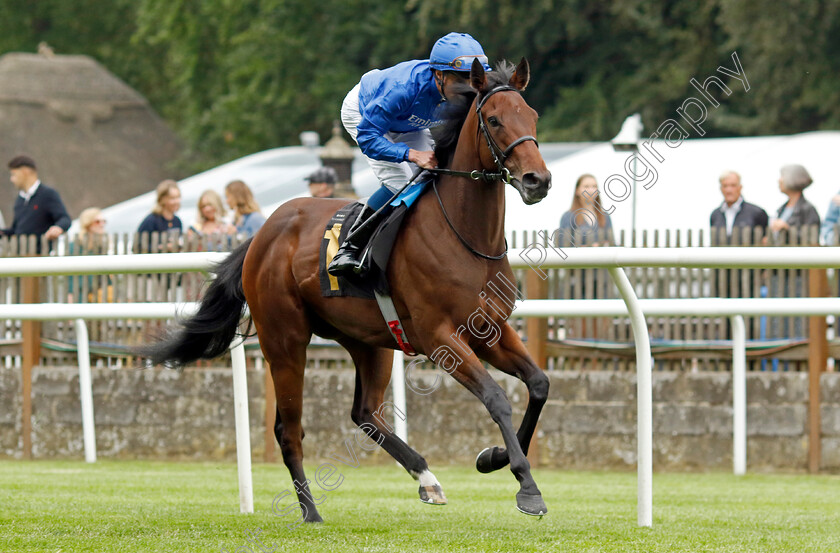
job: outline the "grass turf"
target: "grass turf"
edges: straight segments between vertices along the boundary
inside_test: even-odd
[[[279,517],[271,513],[272,498],[293,487],[283,465],[254,465],[255,515],[239,515],[236,468],[231,464],[100,461],[93,465],[68,461],[0,461],[0,552],[123,552],[260,552],[345,552],[551,551],[598,552],[835,552],[840,551],[840,476],[750,475],[741,478],[721,473],[654,475],[654,527],[640,529],[636,524],[636,473],[534,471],[550,512],[542,519],[521,515],[515,508],[516,481],[508,470],[484,476],[467,467],[443,467],[434,469],[451,504],[442,507],[422,505],[417,498],[417,484],[400,468],[393,465],[355,468],[338,467],[345,479],[333,492],[313,488],[314,495],[324,494],[319,509],[325,523],[288,528],[296,516]],[[266,548],[248,543],[249,532],[258,534]],[[289,495],[277,504],[281,508],[293,502]],[[314,478],[315,467],[309,466],[308,476]],[[336,483],[337,474],[326,481]]]

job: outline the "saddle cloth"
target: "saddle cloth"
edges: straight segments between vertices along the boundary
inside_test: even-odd
[[[381,222],[369,241],[361,257],[365,260],[365,271],[360,276],[336,277],[329,274],[326,269],[341,245],[364,205],[362,202],[354,202],[343,207],[330,219],[325,228],[319,255],[319,278],[323,297],[359,297],[367,299],[374,299],[376,290],[382,294],[389,294],[389,289],[385,276],[388,261],[397,235],[408,209],[425,190],[429,182],[421,182],[410,187],[390,203],[394,208],[388,216]]]

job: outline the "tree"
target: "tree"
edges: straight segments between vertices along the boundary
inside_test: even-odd
[[[721,65],[731,67],[730,55],[736,50],[750,79],[750,93],[725,98],[705,123],[706,136],[733,136],[799,132],[840,126],[840,58],[840,4],[823,0],[784,0],[771,5],[753,0],[496,0],[374,2],[367,0],[82,0],[71,2],[55,0],[7,0],[0,5],[0,51],[35,50],[39,41],[47,41],[60,53],[90,54],[146,96],[189,145],[187,163],[193,171],[260,150],[297,143],[300,131],[313,129],[326,136],[338,114],[342,99],[368,69],[386,67],[405,59],[426,58],[434,40],[455,29],[472,34],[483,44],[491,59],[528,57],[533,79],[525,95],[540,114],[540,140],[605,140],[613,137],[626,115],[639,111],[649,131],[674,114],[684,99],[697,94],[688,81],[693,77],[702,81]]]

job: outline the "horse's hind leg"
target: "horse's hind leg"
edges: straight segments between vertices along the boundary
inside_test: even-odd
[[[391,350],[369,346],[349,339],[338,340],[349,352],[356,366],[356,387],[351,415],[352,420],[367,434],[369,438],[381,446],[419,482],[419,493],[421,501],[428,504],[444,505],[447,501],[439,482],[429,469],[426,461],[423,457],[394,434],[394,429],[386,421],[395,408],[392,402],[384,400],[384,394],[390,380],[393,354]]]
[[[495,345],[477,350],[478,356],[505,373],[515,376],[524,382],[528,390],[529,400],[523,419],[517,434],[517,438],[523,453],[527,454],[542,409],[547,399],[549,386],[549,379],[533,360],[524,345],[510,325],[504,324],[502,328],[502,335]],[[496,446],[482,450],[476,458],[476,467],[479,472],[488,473],[502,468],[508,464],[509,457],[506,449]]]
[[[263,341],[263,349],[271,371],[277,403],[277,418],[275,424],[275,434],[281,449],[284,462],[290,473],[298,500],[304,522],[322,522],[309,487],[309,483],[305,475],[302,462],[303,458],[302,440],[304,436],[301,420],[305,361],[307,340],[293,340],[289,333],[277,342]],[[280,511],[286,514],[287,508]]]

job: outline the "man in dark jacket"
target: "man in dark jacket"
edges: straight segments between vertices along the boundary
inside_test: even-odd
[[[17,156],[8,163],[11,181],[20,191],[14,205],[14,217],[11,227],[0,230],[0,234],[11,235],[43,235],[50,240],[55,239],[69,229],[71,220],[61,199],[58,192],[42,183],[39,179],[35,162],[27,156]]]
[[[760,228],[762,236],[766,235],[769,217],[766,211],[756,205],[745,202],[741,194],[741,176],[732,170],[722,173],[719,179],[721,192],[725,201],[711,213],[710,221],[712,233],[711,238],[712,245],[719,246],[733,243],[747,245],[761,243],[754,241],[755,228]],[[760,282],[753,269],[732,269],[730,270],[716,270],[714,286],[718,297],[756,297],[755,286]],[[747,240],[742,240],[742,233],[746,227],[750,230]]]
[[[720,189],[725,201],[711,213],[710,222],[712,228],[713,244],[715,239],[722,231],[718,229],[725,229],[727,243],[731,243],[733,231],[737,233],[741,233],[744,226],[751,229],[750,236],[752,236],[752,228],[759,227],[765,232],[768,225],[768,215],[763,209],[753,204],[745,202],[741,194],[742,185],[740,175],[733,171],[727,171],[720,176]]]

